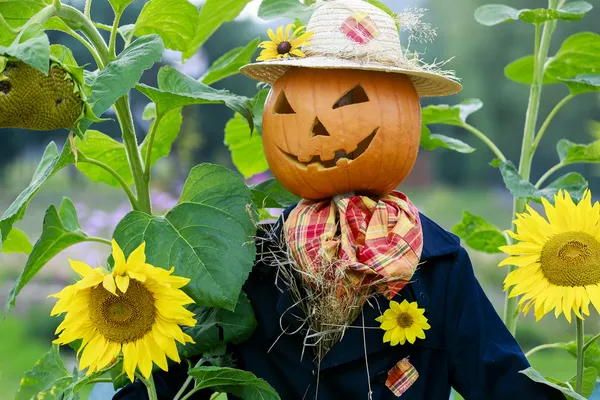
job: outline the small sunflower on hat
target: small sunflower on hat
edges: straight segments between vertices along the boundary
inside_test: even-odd
[[[283,26],[278,27],[276,35],[272,29],[268,29],[268,34],[271,40],[260,43],[259,48],[263,49],[256,61],[264,61],[274,59],[286,58],[291,56],[304,57],[306,56],[304,52],[300,50],[300,46],[309,46],[310,42],[308,41],[313,34],[313,32],[307,32],[297,37],[306,27],[302,25],[294,30],[295,24],[290,24],[284,30]]]

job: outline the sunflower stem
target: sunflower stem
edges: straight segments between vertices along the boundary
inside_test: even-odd
[[[193,378],[193,377],[188,375],[187,379],[186,380],[177,393],[173,399],[174,400],[179,400],[191,382]],[[195,368],[199,367],[207,361],[205,358],[201,357],[198,361],[194,366],[193,368]],[[188,362],[188,368],[191,364],[191,362]],[[182,400],[188,397],[189,396],[185,396]]]
[[[583,379],[584,359],[585,355],[584,348],[584,326],[582,318],[576,318],[576,332],[577,338],[576,342],[577,346],[577,364],[576,385],[575,392],[581,395],[582,391]]]
[[[136,376],[143,382],[147,389],[149,400],[158,400],[158,398],[152,374],[151,373],[148,379],[147,379],[142,376],[139,372],[136,372]]]
[[[533,147],[541,97],[543,78],[551,38],[557,21],[549,21],[543,24],[543,32],[540,36],[541,24],[536,24],[535,31],[534,70],[532,86],[530,88],[530,93],[523,136],[519,166],[519,174],[523,180],[529,181],[530,177],[532,161],[534,152]],[[518,312],[518,297],[510,298],[507,290],[505,300],[504,317],[504,321],[511,334],[515,335],[516,331]],[[516,215],[525,211],[527,200],[520,198],[514,198],[513,203],[513,220],[516,220]],[[556,9],[559,0],[549,0],[549,9]],[[509,266],[508,275],[515,270],[516,266]],[[513,231],[516,228],[513,223]]]
[[[502,152],[491,139],[478,129],[467,123],[463,123],[463,127],[472,133],[484,142],[494,153],[501,161],[505,162],[506,158]]]

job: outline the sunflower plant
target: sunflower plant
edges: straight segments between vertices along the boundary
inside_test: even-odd
[[[84,386],[98,382],[113,382],[116,389],[138,378],[147,386],[149,399],[157,399],[151,371],[166,370],[191,357],[199,358],[176,399],[187,398],[201,388],[238,394],[245,398],[279,399],[270,385],[247,372],[236,370],[232,358],[225,351],[227,343],[244,341],[257,326],[251,305],[241,288],[253,265],[256,247],[252,245],[259,208],[252,200],[263,203],[271,191],[271,187],[249,188],[238,174],[218,165],[202,164],[191,169],[177,204],[161,216],[153,212],[151,194],[152,168],[159,159],[168,155],[182,125],[182,108],[193,105],[223,105],[234,111],[239,127],[251,137],[260,105],[260,98],[249,98],[208,86],[238,72],[258,48],[259,38],[226,53],[197,80],[168,65],[157,68],[166,49],[181,52],[182,62],[193,56],[221,25],[236,18],[250,0],[230,0],[225,10],[220,0],[206,0],[201,9],[189,0],[146,0],[132,25],[121,24],[121,18],[134,0],[95,0],[108,2],[114,12],[113,24],[105,25],[92,18],[92,0],[83,1],[80,9],[59,0],[4,0],[0,2],[0,131],[4,128],[22,128],[36,130],[66,129],[63,147],[49,143],[31,181],[0,217],[0,251],[26,253],[29,257],[9,296],[7,311],[14,306],[20,292],[53,257],[72,245],[93,241],[105,247],[106,260],[95,267],[73,259],[69,263],[77,278],[51,298],[56,302],[52,312],[59,324],[53,347],[23,378],[16,398],[75,398]],[[17,227],[34,195],[54,176],[70,165],[95,183],[120,188],[132,210],[119,222],[111,238],[91,236],[81,228],[73,201],[66,197],[59,206],[50,205],[45,214],[41,234],[34,243]],[[50,43],[47,30],[76,39],[89,53],[94,63],[82,66],[68,47]],[[146,133],[135,126],[129,95],[134,89],[149,99],[142,117],[152,122]],[[114,118],[119,122],[121,140],[116,140],[102,131],[104,121]],[[79,365],[72,373],[65,367],[66,344],[73,348]],[[146,70],[155,74],[156,86],[140,82]]]

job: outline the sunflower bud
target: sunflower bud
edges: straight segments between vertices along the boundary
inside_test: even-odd
[[[3,60],[0,64],[0,128],[22,128],[34,130],[52,130],[60,128],[71,128],[75,123],[82,113],[84,105],[79,88],[71,75],[57,63],[53,63],[47,76],[38,70],[20,61]]]

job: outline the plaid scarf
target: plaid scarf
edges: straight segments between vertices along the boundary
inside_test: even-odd
[[[285,236],[290,253],[306,280],[310,283],[310,276],[318,275],[319,270],[335,264],[337,272],[343,272],[350,280],[350,284],[358,289],[373,287],[389,299],[393,298],[410,280],[419,262],[422,249],[422,231],[418,210],[403,193],[395,191],[389,194],[376,198],[349,194],[322,201],[311,201],[303,199],[290,214],[284,225]]]

